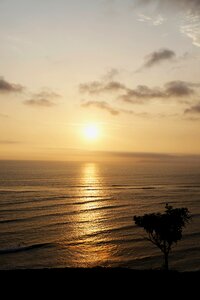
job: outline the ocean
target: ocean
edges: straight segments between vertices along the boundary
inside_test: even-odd
[[[75,267],[93,267],[97,266],[114,267],[124,267],[136,269],[158,269],[162,267],[163,259],[161,251],[147,240],[145,231],[135,226],[132,216],[155,212],[164,212],[166,202],[175,207],[187,207],[191,213],[192,220],[183,231],[183,237],[172,250],[169,259],[169,267],[174,270],[183,271],[191,271],[200,270],[200,166],[195,163],[151,161],[142,161],[134,162],[122,160],[114,162],[51,162],[29,161],[0,161],[0,269],[52,268]]]

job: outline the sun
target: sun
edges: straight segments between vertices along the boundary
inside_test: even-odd
[[[97,126],[93,124],[92,124],[85,126],[84,131],[84,135],[87,139],[92,140],[94,140],[98,138],[99,134],[99,130]]]

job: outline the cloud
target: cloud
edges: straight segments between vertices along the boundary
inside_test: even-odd
[[[156,99],[163,100],[172,98],[173,100],[181,103],[186,102],[185,98],[187,98],[187,104],[189,98],[197,93],[196,89],[200,87],[200,83],[189,82],[185,81],[178,80],[174,80],[166,83],[161,87],[149,87],[146,85],[139,85],[134,88],[130,88],[124,84],[117,81],[106,82],[100,81],[96,81],[89,83],[79,85],[80,92],[86,92],[92,95],[111,94],[115,92],[117,99],[121,100],[128,103],[137,104],[143,104],[150,100]],[[104,109],[111,109],[104,103],[108,102],[100,101],[89,101],[83,105],[90,106],[98,106]]]
[[[34,95],[39,98],[46,98],[53,99],[62,97],[58,94],[52,91],[48,90],[44,91],[43,91]]]
[[[160,13],[158,14],[162,16],[162,18],[165,13],[170,11],[171,13],[179,15],[179,20],[181,14],[183,24],[179,24],[181,33],[183,33],[189,37],[190,38],[191,38],[194,45],[200,47],[200,0],[137,0],[136,2],[136,6],[140,5],[140,7],[143,6],[151,7],[151,12],[153,9],[154,13]],[[146,19],[146,20],[154,18],[151,16],[146,16],[144,15]]]
[[[110,68],[101,78],[100,80],[96,81],[94,81],[82,84],[79,85],[79,90],[81,93],[98,94],[106,92],[114,92],[125,89],[127,88],[121,83],[117,81],[116,82],[116,78],[120,73],[120,71],[118,69],[114,68]]]
[[[115,68],[111,68],[111,70],[110,68],[104,76],[103,75],[103,80],[107,82],[108,81],[112,81],[117,77],[115,76],[119,75],[119,70]]]
[[[91,94],[94,94],[102,92],[103,86],[104,85],[100,82],[96,81],[93,82],[84,84],[80,84],[79,87],[80,92],[83,93],[87,92]]]
[[[108,111],[108,112],[113,115],[117,115],[121,112],[120,111],[110,106],[107,102],[103,101],[89,101],[82,103],[82,105],[81,106],[86,108],[87,107],[96,107],[100,109]]]
[[[169,60],[173,59],[176,55],[175,52],[169,49],[161,49],[157,51],[155,51],[151,53],[147,56],[146,57],[146,61],[144,65],[144,67],[148,68],[161,63],[163,61]]]
[[[0,118],[8,118],[9,116],[5,114],[0,113]]]
[[[137,4],[146,5],[152,4],[154,7],[159,9],[160,10],[170,9],[174,10],[175,9],[178,11],[182,11],[186,12],[195,13],[200,12],[200,1],[198,0],[136,0]]]
[[[183,34],[187,35],[192,41],[193,45],[200,47],[200,16],[198,16],[189,15],[186,20],[186,24],[182,25],[181,24],[180,30]]]
[[[193,88],[192,88],[195,84],[190,83],[182,81],[172,81],[165,84],[166,91],[165,89],[165,91],[167,96],[169,97],[173,96],[180,97],[190,96],[194,94],[195,92]]]
[[[143,67],[145,68],[149,68],[153,66],[157,65],[164,61],[168,60],[172,60],[176,56],[175,52],[169,49],[161,49],[157,51],[155,51],[146,56],[146,62],[145,62]]]
[[[2,77],[0,77],[0,93],[6,93],[21,92],[23,91],[24,87],[19,84],[16,84],[10,83],[7,81]]]
[[[25,100],[23,103],[26,105],[38,107],[38,106],[41,107],[51,107],[57,104],[55,104],[55,103],[49,100],[45,99],[31,99],[29,100]]]
[[[0,144],[3,145],[17,144],[20,144],[21,142],[21,141],[7,140],[0,140]]]
[[[182,98],[186,97],[190,97],[191,95],[195,94],[195,88],[200,86],[200,84],[198,83],[193,83],[182,81],[172,81],[165,84],[164,87],[160,88],[156,87],[157,88],[149,88],[148,86],[142,85],[137,86],[135,89],[127,89],[126,93],[120,96],[119,98],[124,101],[127,102],[135,104],[141,104],[145,102],[148,100],[157,98],[161,99],[172,98],[172,97],[182,101]]]
[[[184,61],[188,59],[194,58],[190,53],[186,52],[179,56],[176,56],[176,53],[172,50],[166,48],[162,48],[149,54],[145,56],[144,61],[145,61],[141,67],[134,72],[137,73],[138,73],[143,70],[146,69],[153,67],[167,61],[179,62]],[[173,69],[177,68],[177,66],[173,68]]]
[[[185,114],[200,114],[200,103],[199,103],[196,105],[192,106],[184,111]]]
[[[149,23],[155,26],[158,26],[164,23],[165,19],[164,20],[163,16],[159,15],[154,17],[152,17],[142,14],[139,13],[138,16],[138,21],[143,22]]]
[[[26,105],[34,107],[51,107],[56,105],[57,103],[54,101],[61,96],[60,95],[54,92],[50,91],[42,91],[42,92],[35,94],[33,94],[32,98],[28,100],[24,100],[26,101],[22,102]]]
[[[86,92],[90,94],[98,94],[106,92],[116,92],[122,90],[126,90],[126,89],[125,85],[119,82],[113,81],[108,82],[108,83],[96,81],[93,82],[84,84],[80,84],[79,88],[80,92],[84,93]]]
[[[147,99],[160,98],[164,97],[165,94],[160,90],[157,88],[150,88],[144,85],[140,85],[133,89],[127,89],[126,93],[120,96],[119,98],[124,101],[126,102],[133,103],[143,103],[143,101]]]
[[[86,101],[88,102],[83,102],[81,106],[85,108],[90,107],[96,107],[96,108],[108,111],[111,115],[116,116],[122,113],[125,114],[133,115],[137,117],[141,117],[144,118],[151,116],[148,113],[144,112],[134,112],[133,110],[118,108],[117,109],[111,106],[108,102],[104,101]]]

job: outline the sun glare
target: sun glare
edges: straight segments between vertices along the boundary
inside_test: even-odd
[[[87,125],[84,129],[84,134],[86,138],[92,140],[97,139],[99,135],[99,131],[97,126],[92,124],[91,125]]]

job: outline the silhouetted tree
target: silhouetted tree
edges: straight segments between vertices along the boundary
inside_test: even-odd
[[[169,253],[172,249],[172,245],[177,243],[177,241],[181,240],[182,236],[182,230],[189,221],[191,217],[187,208],[174,208],[166,203],[165,209],[165,213],[161,214],[162,213],[156,213],[146,214],[142,216],[134,216],[134,220],[136,225],[145,229],[148,234],[148,240],[150,241],[155,245],[163,252],[164,256],[164,266],[167,271],[168,269],[168,259]]]

